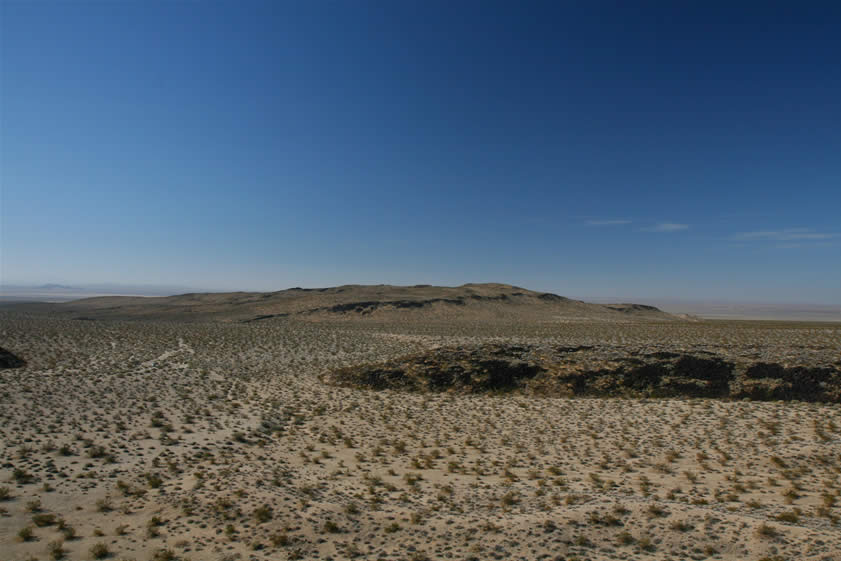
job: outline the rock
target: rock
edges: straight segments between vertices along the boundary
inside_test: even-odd
[[[0,347],[0,368],[18,368],[26,366],[26,361],[7,350]]]
[[[641,352],[618,348],[586,346],[572,347],[544,347],[536,345],[510,345],[488,344],[464,347],[446,347],[377,364],[362,365],[334,370],[328,376],[328,381],[339,385],[375,389],[394,389],[408,391],[476,393],[520,391],[524,393],[554,396],[740,398],[764,400],[791,400],[841,402],[841,369],[832,365],[803,365],[787,367],[774,363],[745,364],[742,359],[716,356],[707,352],[695,354],[669,351]]]

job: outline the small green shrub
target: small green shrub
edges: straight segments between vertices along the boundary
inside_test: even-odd
[[[26,542],[34,540],[34,531],[31,526],[27,526],[18,531],[18,538],[22,541]]]

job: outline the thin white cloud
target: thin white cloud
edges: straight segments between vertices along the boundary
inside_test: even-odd
[[[585,223],[590,226],[605,226],[624,225],[632,223],[630,220],[616,219],[609,219],[605,220],[589,220]]]
[[[686,224],[670,222],[661,222],[653,226],[641,229],[644,231],[651,232],[659,232],[664,233],[681,231],[686,230],[690,227]]]
[[[734,241],[751,242],[749,241],[762,242],[787,242],[827,240],[841,237],[841,234],[837,233],[816,232],[815,230],[807,228],[785,228],[787,229],[744,232],[735,234],[730,238]]]

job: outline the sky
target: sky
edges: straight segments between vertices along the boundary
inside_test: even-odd
[[[344,284],[501,282],[572,296],[623,296],[841,304],[841,3],[810,1],[532,1],[270,1],[16,2],[0,1],[0,283],[111,283],[188,286],[211,290],[271,290]]]

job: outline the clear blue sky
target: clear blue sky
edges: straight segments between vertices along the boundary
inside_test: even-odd
[[[1,277],[3,283],[87,283],[175,284],[210,289],[275,289],[348,283],[452,284],[497,281],[572,295],[841,302],[841,3],[804,1],[518,2],[346,1],[331,2],[2,2],[0,8],[2,169]]]

